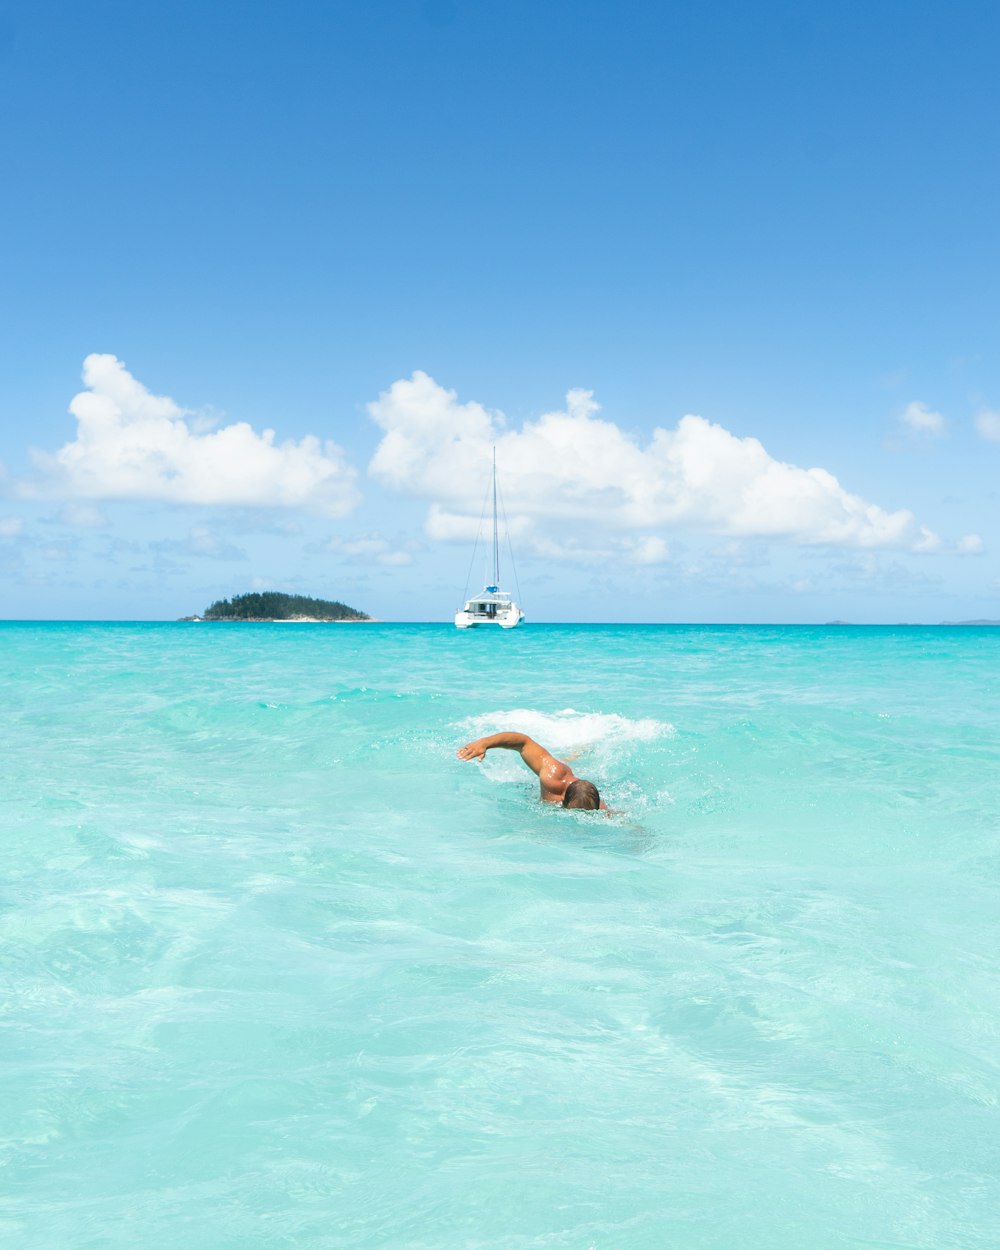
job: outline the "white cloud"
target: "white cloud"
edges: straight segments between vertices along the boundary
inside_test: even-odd
[[[1000,442],[1000,411],[992,410],[981,410],[974,419],[976,428],[981,437],[989,441]]]
[[[665,562],[669,556],[669,549],[665,540],[657,536],[645,536],[636,540],[631,548],[630,558],[633,563],[640,565],[652,565]]]
[[[326,550],[342,555],[351,563],[365,565],[375,563],[390,567],[399,567],[411,564],[413,559],[413,552],[419,544],[409,543],[405,549],[394,548],[386,538],[377,534],[367,534],[351,538],[332,537],[324,545]]]
[[[911,549],[915,552],[926,554],[936,552],[941,550],[943,546],[942,541],[939,536],[928,530],[924,527],[921,527],[920,535],[911,543]]]
[[[958,541],[956,549],[961,554],[967,554],[978,555],[984,553],[985,547],[983,540],[979,534],[971,533],[964,536]]]
[[[67,560],[71,553],[71,547],[54,543],[42,546],[39,550],[39,554],[42,559],[53,563]]]
[[[91,503],[83,502],[71,502],[62,508],[59,514],[59,521],[75,527],[89,529],[98,529],[106,527],[108,523],[107,519],[100,509]]]
[[[900,423],[912,434],[927,437],[941,437],[946,431],[947,421],[941,413],[931,410],[928,405],[920,401],[911,401],[899,415]]]
[[[426,520],[425,529],[428,536],[437,541],[471,542],[484,533],[482,514],[478,512],[474,515],[457,513],[446,510],[436,503],[431,503]],[[527,540],[533,532],[534,526],[530,517],[515,514],[508,517],[508,532],[512,541]],[[479,474],[482,479],[483,465],[479,465]]]
[[[194,525],[182,540],[163,540],[152,544],[153,549],[170,555],[205,557],[230,561],[247,559],[247,553],[224,539],[206,525]]]
[[[84,362],[83,378],[87,389],[74,397],[69,410],[78,422],[76,437],[53,454],[34,453],[41,479],[22,485],[22,493],[86,499],[136,499],[198,504],[300,507],[331,516],[345,515],[358,503],[354,471],[346,462],[341,448],[312,436],[276,444],[272,429],[257,434],[249,424],[240,421],[205,433],[206,420],[181,408],[170,397],[153,395],[112,355],[91,354]]]
[[[22,533],[24,527],[22,518],[14,516],[0,518],[0,538],[12,538],[16,537]]]
[[[606,534],[590,534],[582,541],[577,534],[560,533],[558,540],[548,533],[532,536],[531,544],[533,552],[553,565],[567,563],[587,565],[602,561],[622,565],[650,566],[666,562],[669,556],[669,549],[665,541],[657,537],[644,536],[639,538],[610,536]]]
[[[564,410],[546,414],[516,430],[507,428],[503,417],[474,402],[464,403],[420,370],[409,379],[400,379],[367,408],[384,433],[368,470],[390,488],[430,501],[427,529],[431,537],[456,539],[475,536],[493,444],[496,448],[503,494],[512,535],[549,532],[555,526],[570,524],[574,532],[618,530],[641,534],[636,552],[666,558],[661,531],[683,529],[741,537],[783,538],[798,544],[869,548],[890,547],[929,551],[940,541],[906,510],[889,512],[846,491],[832,474],[821,468],[804,469],[773,459],[755,438],[740,438],[698,416],[684,416],[674,429],[658,427],[645,447],[614,423],[600,418],[590,391],[570,390]]]

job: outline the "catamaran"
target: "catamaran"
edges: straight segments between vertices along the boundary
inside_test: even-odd
[[[505,629],[516,627],[524,620],[524,614],[514,601],[511,594],[500,589],[500,549],[498,525],[496,456],[494,447],[492,473],[492,517],[493,521],[492,544],[493,565],[492,570],[492,581],[477,595],[467,600],[464,607],[455,614],[455,626],[464,629],[484,625],[497,625]]]

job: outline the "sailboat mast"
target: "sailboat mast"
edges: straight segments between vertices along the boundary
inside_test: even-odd
[[[492,480],[493,498],[493,537],[494,559],[494,586],[499,587],[500,583],[499,574],[499,553],[497,507],[496,462],[496,454],[494,445],[493,450],[493,476]]]

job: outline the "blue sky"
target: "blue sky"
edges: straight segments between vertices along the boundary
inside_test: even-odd
[[[3,176],[0,282],[0,617],[172,619],[253,587],[341,598],[384,619],[450,619],[463,592],[493,443],[498,454],[524,607],[532,620],[927,621],[1000,616],[1000,406],[996,51],[1000,10],[994,3],[599,3],[594,0],[351,0],[272,3],[0,3],[0,166]]]

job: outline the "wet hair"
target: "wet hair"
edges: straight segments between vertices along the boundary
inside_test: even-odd
[[[567,808],[589,810],[597,810],[600,806],[600,795],[595,785],[589,781],[577,779],[570,783],[565,792],[562,801],[562,807]]]

